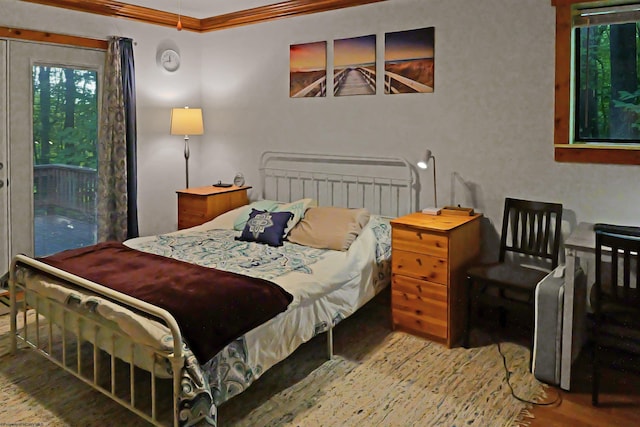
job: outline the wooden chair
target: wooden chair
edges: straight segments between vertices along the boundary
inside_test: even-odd
[[[519,310],[523,309],[530,313],[531,325],[531,351],[533,344],[534,322],[534,298],[536,285],[552,270],[558,266],[562,213],[562,204],[506,198],[505,201],[498,262],[473,266],[467,270],[468,302],[467,321],[463,343],[463,347],[468,347],[471,327],[475,322],[475,313],[483,306],[499,307],[500,323],[504,328],[505,322],[505,310],[510,309]]]
[[[598,403],[600,372],[600,352],[604,346],[631,353],[638,353],[640,349],[640,277],[638,273],[638,267],[640,248],[640,227],[630,227],[602,224],[597,224],[594,228],[596,235],[596,273],[595,282],[591,292],[593,313],[592,348],[592,404],[597,407]]]

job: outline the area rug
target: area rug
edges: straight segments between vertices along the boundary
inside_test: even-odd
[[[335,356],[330,360],[326,359],[324,334],[301,347],[283,363],[277,365],[268,371],[246,391],[219,407],[219,426],[471,426],[506,426],[526,424],[528,405],[513,398],[505,380],[503,361],[495,344],[483,344],[470,349],[448,349],[441,345],[415,336],[391,330],[388,300],[382,295],[336,327],[334,334]],[[147,425],[144,421],[61,370],[31,350],[23,349],[16,355],[0,356],[0,392],[3,396],[0,417],[5,423],[38,423],[49,426]],[[512,385],[516,394],[526,400],[541,399],[545,394],[543,386],[528,371],[529,357],[527,348],[511,343],[503,343],[501,347],[507,361]],[[8,315],[0,317],[0,354],[5,354],[8,348]]]

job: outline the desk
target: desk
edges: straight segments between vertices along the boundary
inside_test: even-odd
[[[595,255],[595,235],[592,223],[579,223],[577,227],[565,241],[565,255],[566,261],[562,337],[562,347],[560,385],[563,390],[570,390],[572,364],[577,357],[584,342],[585,332],[585,311],[587,304],[587,289],[580,289],[576,293],[576,282],[575,271],[576,265],[581,266],[587,278],[587,284],[592,284],[595,277],[594,271]]]

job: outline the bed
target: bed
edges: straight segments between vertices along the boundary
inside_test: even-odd
[[[203,422],[217,426],[217,406],[246,389],[271,367],[287,358],[298,346],[326,332],[328,357],[333,354],[332,329],[388,285],[390,277],[390,229],[388,218],[412,212],[416,203],[416,178],[414,169],[404,159],[299,153],[265,152],[260,158],[261,196],[249,205],[228,212],[200,226],[163,235],[142,237],[121,243],[109,242],[40,259],[19,255],[13,260],[10,273],[12,351],[17,351],[18,345],[30,347],[73,375],[155,425],[192,425]],[[250,280],[247,287],[263,281],[277,301],[286,298],[284,305],[271,307],[266,293],[233,295],[225,303],[212,291],[206,291],[212,302],[197,294],[190,296],[192,289],[206,288],[203,283],[171,277],[183,268],[197,270],[199,279],[223,283],[229,275],[231,292],[246,292],[234,280]],[[142,283],[154,273],[145,272],[142,279],[132,281],[125,266],[139,258],[150,265],[163,285],[150,292],[155,298],[138,299],[135,288],[128,294],[104,284],[100,271],[117,274],[125,285]],[[265,214],[285,229],[282,245],[264,243],[255,226]],[[221,328],[222,319],[236,319],[242,329]],[[84,263],[80,259],[89,259],[86,270],[74,270]],[[175,283],[185,286],[167,294]],[[208,276],[214,270],[225,277]],[[171,404],[165,404],[168,392]]]

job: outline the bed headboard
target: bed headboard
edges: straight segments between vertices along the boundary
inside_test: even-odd
[[[317,200],[319,206],[336,206],[354,208],[366,207],[371,213],[389,217],[395,217],[414,212],[417,205],[417,188],[416,171],[405,159],[393,157],[377,157],[269,151],[261,154],[260,169],[263,198],[284,201],[290,201],[302,198],[312,198]]]

